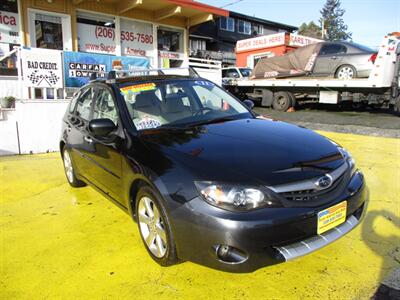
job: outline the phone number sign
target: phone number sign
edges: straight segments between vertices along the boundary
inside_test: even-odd
[[[121,43],[122,51],[123,55],[144,56],[150,56],[154,46],[153,45],[155,41],[153,34],[153,28],[152,24],[135,21],[127,20],[121,20]]]
[[[153,51],[154,43],[153,29],[152,24],[134,21],[121,20],[121,32],[120,34],[122,51],[123,55],[138,56],[151,56],[151,52]],[[78,23],[78,32],[79,40],[78,38],[79,51],[86,52],[109,54],[115,55],[116,53],[115,28]]]

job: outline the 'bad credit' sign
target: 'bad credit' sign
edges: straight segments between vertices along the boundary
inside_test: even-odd
[[[44,88],[42,87],[53,88],[63,88],[63,72],[62,51],[45,49],[29,48],[23,48],[21,51],[23,78],[25,86],[29,87]]]

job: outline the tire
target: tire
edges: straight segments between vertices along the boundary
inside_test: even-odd
[[[84,182],[80,180],[76,177],[71,156],[68,150],[64,146],[62,156],[63,160],[64,170],[68,183],[73,187],[82,187],[87,185]]]
[[[357,78],[357,76],[356,69],[351,65],[341,65],[337,70],[335,74],[335,77],[342,80],[346,80],[350,79]]]
[[[136,219],[138,226],[139,232],[145,247],[152,259],[162,266],[168,266],[176,264],[178,260],[176,248],[168,216],[157,192],[148,186],[143,186],[139,191],[136,197]]]
[[[274,99],[272,105],[273,109],[280,111],[285,111],[291,107],[292,105],[292,100],[288,92],[277,92],[275,93],[274,94]]]

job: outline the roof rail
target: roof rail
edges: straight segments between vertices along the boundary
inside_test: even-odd
[[[169,75],[165,73],[167,72],[177,70],[188,70],[189,72],[189,77],[196,78],[200,78],[200,75],[191,67],[182,68],[159,68],[147,69],[141,68],[125,70],[113,70],[107,73],[108,72],[97,72],[97,74],[107,74],[107,82],[112,83],[114,83],[117,78],[128,77],[135,77],[135,76],[139,77],[146,76],[150,75],[150,72],[157,72],[157,75]]]
[[[193,67],[182,67],[180,68],[153,68],[151,69],[141,68],[125,70],[114,70],[107,72],[95,72],[91,73],[90,77],[90,81],[94,81],[98,79],[98,74],[102,74],[106,75],[106,81],[109,83],[114,83],[117,78],[130,77],[141,77],[151,75],[150,72],[157,72],[157,75],[169,75],[165,73],[176,70],[188,70],[189,73],[189,77],[194,78],[200,78],[200,76]],[[103,78],[104,81],[104,75]]]

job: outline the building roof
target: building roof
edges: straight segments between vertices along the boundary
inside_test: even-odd
[[[256,23],[258,23],[275,28],[283,29],[291,32],[294,31],[298,30],[298,27],[281,23],[276,22],[254,17],[231,11],[230,12],[230,17],[243,19],[246,20]]]
[[[219,8],[205,4],[198,2],[193,1],[195,0],[166,0],[166,2],[168,2],[185,7],[192,8],[202,12],[210,13],[214,15],[225,16],[225,17],[229,16],[229,11]]]

